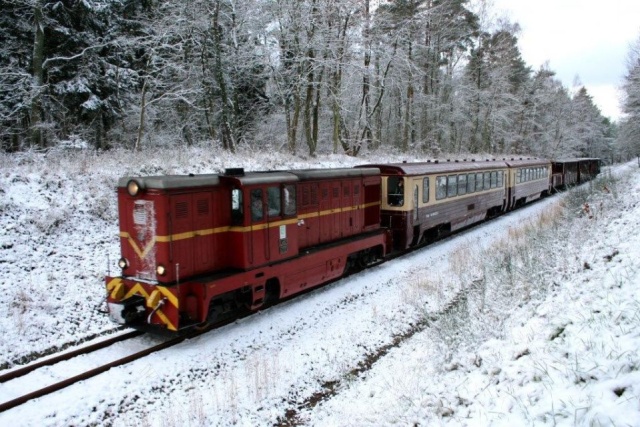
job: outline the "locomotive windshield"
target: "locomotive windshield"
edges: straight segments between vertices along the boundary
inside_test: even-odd
[[[388,177],[387,184],[387,204],[391,206],[403,206],[404,202],[404,178],[398,177]]]

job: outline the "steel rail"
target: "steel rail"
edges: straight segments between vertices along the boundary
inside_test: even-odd
[[[0,375],[0,384],[28,374],[33,371],[45,366],[52,365],[72,358],[80,355],[96,351],[100,349],[105,348],[115,343],[127,340],[138,336],[143,333],[139,331],[133,331],[128,333],[110,338],[100,342],[86,346],[42,360],[11,371],[7,373]]]

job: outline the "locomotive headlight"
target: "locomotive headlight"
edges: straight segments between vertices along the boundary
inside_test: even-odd
[[[166,270],[164,266],[162,265],[158,265],[156,269],[156,271],[157,275],[162,276],[164,276],[166,272]]]
[[[130,180],[127,184],[127,190],[130,196],[135,196],[139,193],[140,189],[140,185],[134,180]]]
[[[125,258],[121,258],[118,263],[118,264],[121,269],[126,269],[128,266],[129,268],[129,263],[127,259]]]

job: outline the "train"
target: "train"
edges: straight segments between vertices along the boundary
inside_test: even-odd
[[[248,172],[241,168],[228,169],[222,174],[123,177],[118,181],[117,194],[121,256],[118,262],[120,275],[105,277],[107,306],[110,317],[117,323],[147,332],[175,335],[267,308],[282,300],[433,241],[461,229],[502,214],[563,189],[589,181],[600,173],[600,160],[596,158],[563,159],[511,158],[501,159],[407,162],[388,164],[365,164],[350,168],[268,171]]]

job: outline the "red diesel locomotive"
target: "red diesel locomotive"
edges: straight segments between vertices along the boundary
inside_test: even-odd
[[[246,173],[242,170],[229,170],[223,175],[173,176],[120,179],[118,190],[118,199],[122,258],[118,261],[123,273],[120,277],[107,277],[108,304],[111,315],[118,322],[142,329],[176,331],[234,314],[243,309],[254,310],[341,276],[352,266],[363,266],[382,258],[390,248],[390,236],[380,225],[380,203],[381,179],[378,168],[344,169]]]
[[[560,183],[565,186],[591,179],[599,172],[599,159],[574,159],[553,162],[538,159],[409,163],[370,165],[339,169],[260,172],[245,173],[242,169],[230,169],[223,175],[198,175],[122,178],[117,186],[121,244],[120,277],[106,277],[108,309],[114,321],[139,329],[175,333],[208,322],[216,322],[244,311],[256,311],[283,299],[342,276],[351,268],[362,268],[385,258],[392,250],[402,251],[548,195]]]

